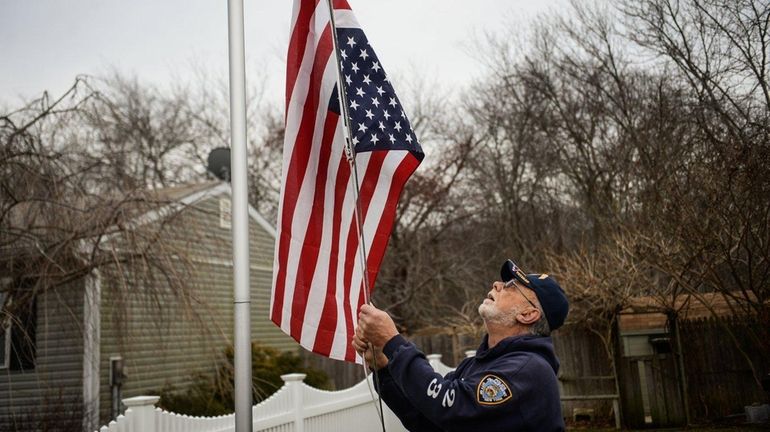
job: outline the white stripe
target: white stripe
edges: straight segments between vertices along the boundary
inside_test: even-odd
[[[319,6],[311,18],[310,25],[302,61],[291,95],[291,100],[287,102],[289,104],[286,115],[286,125],[284,145],[282,177],[285,181],[289,163],[298,132],[308,94],[308,90],[316,52],[321,39],[322,32],[329,23],[328,12],[321,5],[325,2],[319,2]]]
[[[280,248],[284,207],[284,197],[288,172],[299,126],[302,117],[303,109],[307,96],[309,85],[309,75],[313,65],[315,49],[317,44],[314,33],[309,32],[307,38],[302,60],[290,99],[287,103],[285,136],[284,137],[281,192],[279,200],[278,217],[276,224],[276,235],[274,251],[273,280],[270,303],[271,319],[274,305],[277,279],[281,266],[279,260],[279,252]],[[294,2],[294,9],[291,31],[293,33],[299,11],[300,0]],[[315,13],[310,19],[311,25],[315,18]],[[282,289],[286,292],[286,284]],[[282,317],[282,323],[286,320]]]
[[[364,237],[367,253],[370,253],[375,234],[379,225],[393,178],[393,174],[401,162],[408,152],[404,151],[390,151],[384,159],[373,195],[366,213],[366,217],[363,225]],[[347,305],[343,306],[353,311],[357,310],[363,278],[363,270],[361,264],[361,259],[356,259],[351,282],[351,290]],[[363,181],[366,171],[360,170],[360,176]],[[345,336],[344,333],[337,336]],[[347,343],[346,339],[343,342]]]
[[[355,16],[351,10],[347,9],[335,9],[334,13],[335,19],[335,23],[337,28],[361,28]]]
[[[344,358],[347,347],[346,334],[346,321],[344,312],[347,307],[348,302],[344,295],[344,276],[345,272],[344,263],[344,258],[347,254],[347,238],[352,224],[355,224],[354,213],[354,208],[355,202],[353,193],[354,185],[354,179],[352,171],[350,177],[345,187],[345,196],[341,219],[339,245],[340,259],[337,264],[337,284],[338,288],[336,293],[337,315],[337,323],[330,356],[334,358]],[[359,172],[365,172],[371,156],[371,152],[367,152],[356,155],[356,162]],[[357,251],[354,250],[353,259],[358,260]],[[356,319],[355,314],[352,317],[355,324]]]
[[[364,222],[364,237],[367,253],[370,254],[376,231],[381,219],[387,200],[394,173],[404,158],[408,155],[408,151],[390,151],[383,161],[372,198],[369,204]],[[350,287],[350,295],[348,299],[344,299],[340,307],[350,309],[355,328],[357,320],[356,313],[358,306],[363,278],[363,272],[358,248],[357,247]],[[346,324],[343,320],[338,326],[333,344],[333,350],[343,357],[348,345]],[[371,152],[357,155],[360,181],[364,179],[368,166],[360,163],[362,156],[366,154],[368,163]]]
[[[342,122],[339,121],[335,132],[326,175],[327,175],[325,188],[323,216],[323,226],[316,269],[314,273],[302,330],[301,340],[314,344],[325,301],[328,284],[328,279],[331,262],[331,249],[333,229],[334,203],[336,184],[336,178],[343,152],[344,140]]]
[[[286,116],[286,127],[284,140],[283,157],[281,195],[279,201],[276,242],[274,250],[273,279],[270,307],[271,315],[274,306],[277,278],[280,270],[279,255],[284,207],[284,196],[289,167],[303,113],[303,109],[307,99],[311,73],[317,47],[320,40],[321,31],[328,23],[329,14],[321,6],[324,2],[319,2],[315,12],[310,19],[310,25],[302,61],[288,105]],[[293,285],[288,285],[286,278],[283,288],[284,293],[283,312],[281,323],[281,328],[288,333],[286,325],[288,317],[285,312],[286,306],[290,302],[293,295]],[[287,271],[291,268],[288,263],[284,263]],[[324,99],[319,99],[319,109],[321,103]],[[295,1],[295,9],[299,4]],[[298,15],[297,9],[293,15]],[[327,79],[325,73],[323,79]],[[293,22],[297,22],[295,17]]]
[[[297,21],[302,1],[303,0],[295,0],[293,4],[292,13],[291,25],[289,30],[293,35]]]
[[[321,91],[319,101],[319,108],[316,112],[315,125],[313,133],[311,150],[305,175],[300,189],[292,222],[291,242],[289,246],[285,284],[286,288],[285,292],[281,328],[285,331],[290,331],[289,319],[291,314],[292,302],[295,289],[299,263],[315,194],[315,188],[321,143],[328,104],[335,84],[337,75],[335,63],[331,55],[324,69],[321,85]]]

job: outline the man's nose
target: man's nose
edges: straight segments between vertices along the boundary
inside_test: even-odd
[[[494,283],[493,281],[492,289],[499,292],[500,291],[503,289],[505,284],[503,282],[499,281],[495,281]]]

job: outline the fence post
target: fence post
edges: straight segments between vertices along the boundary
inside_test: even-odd
[[[155,405],[159,400],[160,396],[138,396],[121,400],[128,410],[131,410],[131,415],[129,419],[129,427],[131,431],[152,432],[156,432],[155,411]]]
[[[615,420],[615,428],[620,431],[621,427],[620,412],[619,397],[617,397],[612,400],[613,405],[613,409]]]
[[[442,354],[429,354],[426,356],[431,366],[435,369],[440,362],[441,364]]]
[[[285,383],[288,388],[293,405],[295,421],[294,430],[296,432],[304,432],[304,418],[302,385],[306,375],[301,373],[293,373],[289,374],[281,375],[281,378]]]

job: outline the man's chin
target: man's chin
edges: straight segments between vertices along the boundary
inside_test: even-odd
[[[483,303],[479,305],[478,310],[479,314],[484,321],[486,321],[491,317],[495,315],[495,313],[494,309],[492,305],[485,303]]]

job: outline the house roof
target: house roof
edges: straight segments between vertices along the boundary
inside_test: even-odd
[[[230,184],[219,181],[205,182],[152,190],[151,194],[161,202],[168,202],[166,205],[139,215],[132,219],[129,224],[134,227],[138,227],[174,213],[188,206],[208,198],[223,195],[232,195]],[[249,217],[268,232],[273,238],[276,234],[275,227],[264,218],[253,206],[249,205],[248,209]],[[105,237],[102,242],[108,241],[118,233]]]
[[[174,186],[170,187],[155,189],[151,191],[158,199],[168,201],[177,201],[193,194],[223,185],[223,183],[219,181],[206,181],[208,182],[194,183]]]

